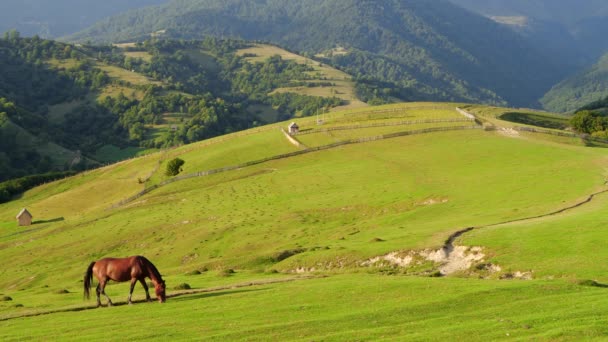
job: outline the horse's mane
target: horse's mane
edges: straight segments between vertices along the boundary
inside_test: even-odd
[[[155,278],[160,282],[164,282],[160,273],[153,263],[143,256],[139,256],[140,259],[144,262],[146,266],[152,273]]]

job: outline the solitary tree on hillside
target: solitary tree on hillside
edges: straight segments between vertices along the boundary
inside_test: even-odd
[[[185,162],[185,161],[179,158],[175,158],[168,162],[165,174],[168,176],[175,176],[181,172],[182,170],[181,168]]]

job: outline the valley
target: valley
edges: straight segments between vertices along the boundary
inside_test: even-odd
[[[0,306],[0,341],[47,340],[365,341],[507,340],[572,341],[606,339],[608,264],[604,264],[608,197],[608,99],[606,66],[608,47],[602,35],[608,27],[608,7],[603,0],[431,0],[257,0],[149,0],[96,2],[92,0],[8,1],[0,2]],[[89,276],[97,259],[142,255],[132,260],[153,278],[135,284],[132,304],[129,282],[109,282],[98,308],[95,288],[105,280]],[[142,284],[150,286],[151,302],[147,302]]]

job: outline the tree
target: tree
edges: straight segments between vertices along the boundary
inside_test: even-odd
[[[597,131],[603,131],[606,126],[606,118],[600,115],[599,113],[587,110],[577,112],[570,120],[570,123],[575,130],[579,132],[584,133],[590,134]]]
[[[181,168],[185,162],[185,161],[179,158],[175,158],[168,162],[165,174],[168,176],[175,176],[181,172],[182,170]]]

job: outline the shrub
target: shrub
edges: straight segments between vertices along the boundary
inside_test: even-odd
[[[223,269],[218,272],[218,276],[224,277],[228,277],[234,274],[236,272],[232,269]]]
[[[182,283],[174,287],[175,290],[186,290],[191,289],[191,286],[189,284],[185,283]]]
[[[168,162],[165,174],[168,176],[175,176],[179,174],[182,170],[182,168],[181,168],[185,162],[185,161],[179,158],[174,158],[176,159],[173,159]]]

